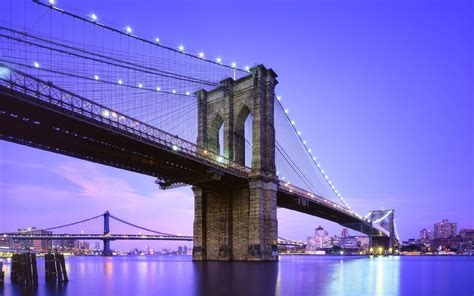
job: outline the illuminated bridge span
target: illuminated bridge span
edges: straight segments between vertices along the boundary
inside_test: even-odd
[[[33,229],[12,233],[0,233],[0,237],[9,240],[52,240],[56,241],[73,240],[103,240],[103,255],[108,256],[112,255],[110,244],[111,241],[120,240],[138,240],[183,241],[193,241],[193,237],[184,235],[165,233],[131,223],[112,215],[107,211],[103,214],[75,222],[63,225],[41,229]],[[304,243],[279,237],[278,244],[288,246],[304,246]],[[116,228],[118,228],[123,234],[117,234],[110,231],[112,222]],[[97,221],[103,224],[103,231],[97,227]],[[125,229],[120,226],[127,226]],[[86,231],[78,229],[88,229]],[[126,232],[129,234],[124,234]]]
[[[209,58],[201,52],[188,51],[182,46],[165,45],[160,39],[140,37],[129,27],[118,29],[102,23],[96,15],[84,16],[46,2],[36,1],[12,12],[9,21],[0,23],[0,139],[155,177],[160,189],[167,189],[191,184],[195,198],[193,260],[277,260],[278,225],[276,212],[278,207],[290,209],[326,219],[370,236],[375,245],[388,249],[398,242],[393,211],[374,211],[364,217],[351,208],[322,167],[320,162],[275,92],[277,73],[261,65],[238,67],[236,63],[226,64],[221,57]],[[32,26],[16,22],[31,18]],[[47,20],[40,17],[49,13]]]

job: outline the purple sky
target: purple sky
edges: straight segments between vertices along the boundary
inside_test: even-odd
[[[228,1],[224,4],[217,1],[182,2],[176,1],[86,1],[58,0],[58,7],[74,7],[86,13],[96,12],[103,22],[120,27],[131,24],[136,34],[156,35],[170,44],[183,44],[188,48],[244,64],[262,63],[274,69],[279,75],[278,93],[310,143],[314,143],[313,149],[328,173],[355,209],[362,214],[381,207],[395,209],[401,239],[417,237],[420,229],[432,227],[434,223],[444,218],[458,222],[458,228],[474,227],[474,200],[473,51],[473,1],[355,1]],[[0,231],[13,230],[21,226],[44,226],[63,223],[101,213],[107,209],[119,217],[163,231],[192,234],[193,198],[191,190],[187,188],[159,192],[153,178],[1,141],[0,146]],[[289,238],[304,240],[320,224],[332,234],[340,233],[341,226],[305,214],[279,209],[279,235]],[[154,242],[153,246],[165,246],[170,244]]]

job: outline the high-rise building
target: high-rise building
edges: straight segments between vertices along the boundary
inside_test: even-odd
[[[428,230],[425,228],[420,231],[420,236],[419,238],[421,242],[428,242],[432,240],[433,238],[433,232]]]
[[[457,232],[457,224],[453,222],[448,222],[448,219],[444,219],[440,222],[434,224],[434,238],[447,238],[456,236]]]
[[[343,237],[347,237],[349,236],[349,232],[348,228],[343,228],[341,232],[341,236]]]
[[[50,240],[19,240],[15,242],[22,248],[30,248],[39,251],[47,251],[51,249],[52,247],[52,241]],[[18,233],[24,234],[39,235],[51,235],[52,233],[51,231],[47,231],[38,229],[35,227],[31,227],[27,228],[20,228],[18,229]]]
[[[315,229],[315,236],[313,237],[308,237],[307,240],[307,247],[308,251],[314,251],[322,249],[326,249],[331,248],[331,239],[328,234],[328,232],[324,230],[320,225],[319,227]]]

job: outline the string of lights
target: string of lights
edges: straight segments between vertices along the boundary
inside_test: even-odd
[[[335,186],[326,173],[322,168],[321,164],[317,161],[317,157],[314,154],[312,150],[302,136],[302,132],[296,128],[296,121],[292,120],[289,115],[289,110],[285,108],[281,102],[282,98],[280,96],[276,96],[277,105],[283,110],[285,115],[301,144],[305,149],[306,152],[316,167],[318,171],[323,177],[326,182],[339,199],[351,212],[355,214],[359,217],[362,218],[359,214],[355,213],[339,191]]]
[[[97,14],[91,13],[86,17],[67,11],[56,6],[56,0],[50,0],[46,3],[39,0],[32,0],[40,6],[46,7],[52,10],[69,16],[91,24],[131,38],[156,46],[197,59],[210,63],[231,69],[235,71],[246,73],[250,71],[250,67],[246,65],[241,69],[237,68],[237,62],[232,62],[228,65],[224,64],[222,57],[217,57],[214,59],[207,59],[203,51],[194,54],[185,51],[184,45],[179,45],[174,48],[163,44],[159,37],[156,37],[152,40],[144,38],[134,34],[131,26],[127,25],[122,29],[118,29],[99,22],[99,18]]]

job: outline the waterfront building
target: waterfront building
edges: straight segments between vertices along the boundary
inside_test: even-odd
[[[7,239],[2,237],[1,239],[0,237],[0,247],[7,248],[12,248],[13,244],[11,239]]]
[[[359,243],[356,236],[346,236],[346,237],[342,237],[340,240],[339,247],[341,247],[343,249],[349,249],[354,250],[359,249]]]
[[[448,219],[444,219],[440,222],[434,224],[434,237],[435,239],[440,238],[447,238],[456,236],[457,233],[456,228],[457,230],[457,223],[449,222],[448,223]]]
[[[75,248],[76,244],[76,240],[59,240],[57,246],[57,248],[61,249],[63,251],[73,251]]]
[[[349,232],[348,228],[343,228],[341,232],[341,236],[343,237],[347,237],[349,236]]]
[[[50,240],[15,240],[13,245],[19,248],[28,248],[33,249],[37,251],[47,251],[51,249],[52,247],[52,241]],[[20,228],[18,229],[18,233],[24,234],[39,235],[50,235],[53,233],[50,231],[42,230],[38,229],[35,227],[31,227],[27,228]]]
[[[420,231],[420,235],[419,240],[422,242],[428,242],[432,240],[433,238],[433,232],[428,230],[425,228]]]
[[[470,240],[474,241],[474,228],[471,228],[467,229],[461,229],[459,233],[460,236],[464,239]]]
[[[331,239],[328,234],[328,232],[324,230],[321,226],[318,226],[315,230],[315,236],[313,237],[308,237],[307,240],[307,251],[314,252],[318,250],[327,249],[331,248]]]
[[[370,247],[370,238],[367,236],[357,236],[358,246],[359,244],[359,249],[362,250],[368,251]]]
[[[85,241],[76,241],[75,247],[77,250],[88,251],[90,250],[90,246],[89,242]]]

